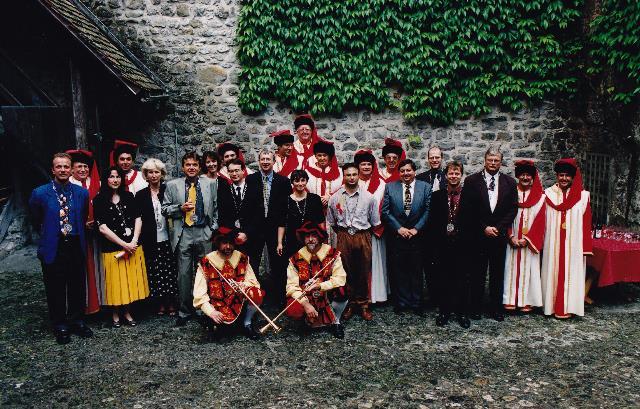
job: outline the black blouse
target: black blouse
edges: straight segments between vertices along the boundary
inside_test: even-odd
[[[119,203],[115,204],[111,202],[111,196],[104,195],[100,193],[93,199],[94,213],[94,218],[98,229],[103,223],[121,239],[126,242],[132,241],[136,218],[140,217],[140,212],[133,196],[132,192],[124,192],[120,197]],[[119,251],[121,247],[117,245],[100,233],[100,239],[101,251],[107,253]]]
[[[289,196],[287,198],[287,208],[285,220],[285,236],[284,240],[285,254],[287,258],[302,248],[305,244],[298,241],[296,237],[296,230],[300,228],[305,222],[310,221],[317,224],[325,223],[325,216],[320,196],[312,193],[308,193],[305,199],[297,202]]]

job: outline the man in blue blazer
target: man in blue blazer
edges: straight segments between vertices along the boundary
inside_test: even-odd
[[[431,185],[423,181],[416,180],[416,165],[411,159],[404,159],[398,166],[401,180],[386,184],[385,189],[382,210],[382,218],[390,232],[390,239],[394,248],[392,264],[393,268],[392,280],[395,306],[394,310],[398,313],[411,309],[419,316],[424,316],[422,301],[423,279],[422,273],[423,257],[423,230],[429,215],[429,210],[431,191]]]
[[[71,156],[66,153],[58,153],[53,156],[52,165],[53,180],[34,189],[29,200],[29,205],[34,226],[40,232],[40,238],[37,255],[41,262],[46,295],[50,318],[58,344],[69,344],[71,332],[86,338],[92,336],[92,331],[84,322],[86,272],[85,267],[86,244],[85,235],[85,224],[87,219],[89,198],[88,190],[70,183],[71,169]]]

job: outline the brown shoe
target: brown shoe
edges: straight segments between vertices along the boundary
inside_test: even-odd
[[[344,311],[342,315],[342,319],[344,320],[348,320],[352,317],[354,312],[353,307],[352,305],[348,305]]]
[[[371,321],[373,319],[373,315],[368,306],[363,305],[361,308],[361,315],[363,319],[367,321]]]

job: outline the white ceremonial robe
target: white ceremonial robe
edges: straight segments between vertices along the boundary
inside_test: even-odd
[[[275,173],[280,173],[283,168],[286,161],[293,159],[292,157],[285,159],[276,154],[274,155],[275,159],[273,169]],[[302,155],[297,155],[295,151],[292,151],[291,155],[296,155],[297,157],[298,161],[298,165],[288,174],[282,176],[289,177],[292,172],[297,169],[301,169],[304,162]]]
[[[322,186],[325,182],[325,191],[332,195],[338,191],[342,186],[342,170],[338,167],[338,172],[339,176],[334,179],[325,181],[321,178],[315,177],[311,172],[307,172],[309,176],[307,187],[308,191],[322,197]],[[337,239],[335,233],[329,224],[326,224],[327,228],[328,242],[332,247],[336,247]],[[311,156],[307,159],[303,169],[312,168],[319,170],[315,156]],[[324,206],[325,214],[326,216],[326,206]]]
[[[584,315],[585,278],[586,272],[586,254],[591,254],[591,238],[590,234],[591,222],[590,195],[588,191],[582,191],[580,200],[571,209],[567,210],[565,222],[566,232],[561,232],[562,226],[562,212],[556,210],[547,203],[546,208],[546,232],[544,241],[541,277],[544,311],[544,315],[559,314],[557,315],[574,314],[580,316]],[[546,196],[556,205],[562,203],[563,199],[562,189],[555,185],[545,190]],[[564,253],[564,276],[559,262]],[[561,234],[566,236],[563,248],[561,246]],[[559,289],[558,285],[563,281]]]
[[[127,188],[130,193],[135,194],[139,191],[147,187],[148,185],[147,181],[144,178],[142,172],[132,169],[126,175],[128,181],[134,178],[133,182],[129,184]]]
[[[504,275],[503,305],[510,307],[538,307],[543,306],[540,271],[540,255],[544,238],[546,199],[544,193],[536,204],[528,208],[519,208],[510,230],[510,237],[527,240],[527,247],[521,248],[513,248],[509,243],[507,246]],[[522,192],[518,189],[518,197],[522,198]],[[525,193],[525,200],[529,195],[530,191]]]
[[[384,239],[372,233],[372,264],[370,286],[370,298],[372,303],[383,302],[387,301],[390,288],[387,274],[386,257],[386,247]],[[381,204],[384,196],[385,182],[380,179],[380,184],[373,194],[378,209],[381,210]],[[368,190],[370,181],[359,180],[359,184],[363,189]]]

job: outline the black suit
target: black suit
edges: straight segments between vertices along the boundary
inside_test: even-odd
[[[245,179],[244,198],[238,198],[235,194],[235,185],[229,183],[222,178],[218,178],[218,211],[219,227],[236,228],[247,236],[247,242],[237,248],[240,252],[248,253],[252,247],[252,242],[256,237],[256,227],[259,214],[256,208],[260,199],[259,195],[258,186]],[[255,261],[251,260],[252,268]],[[240,227],[235,224],[238,222]]]
[[[284,258],[276,253],[278,227],[284,225],[287,207],[287,198],[292,192],[291,184],[288,178],[273,172],[266,215],[265,217],[263,178],[263,172],[259,171],[247,177],[247,183],[258,188],[257,202],[252,206],[255,221],[254,236],[251,240],[251,246],[248,250],[252,267],[257,274],[265,244],[268,252],[270,272],[267,286],[267,295],[275,305],[284,301],[286,278],[285,270],[286,266]]]
[[[423,261],[424,275],[428,297],[429,304],[438,303],[439,297],[437,293],[437,289],[438,283],[435,283],[433,275],[438,273],[436,271],[437,268],[436,261],[437,254],[435,250],[435,236],[431,228],[426,228],[424,234],[425,250],[423,253],[424,258]],[[433,190],[434,180],[437,178],[439,182],[439,189],[445,189],[447,181],[446,180],[444,171],[441,169],[434,170],[430,169],[417,175],[416,179],[429,183]]]
[[[493,213],[490,208],[488,188],[482,171],[466,178],[462,193],[459,216],[465,247],[469,251],[468,268],[471,275],[471,305],[479,314],[481,310],[485,284],[487,265],[489,269],[490,308],[493,313],[501,311],[502,301],[504,268],[507,240],[507,233],[517,212],[517,185],[515,180],[510,176],[500,173],[497,183],[498,192],[497,203]],[[486,237],[484,231],[487,226],[496,227],[499,231],[499,236],[495,238]]]
[[[449,216],[449,205],[447,189],[443,188],[431,194],[430,216],[426,230],[430,232],[431,239],[427,244],[428,252],[434,255],[433,286],[432,293],[441,313],[449,313],[453,312],[466,314],[468,310],[469,292],[469,275],[463,260],[460,233],[458,216],[454,216],[453,223],[456,228],[453,233],[448,234],[447,227]]]

